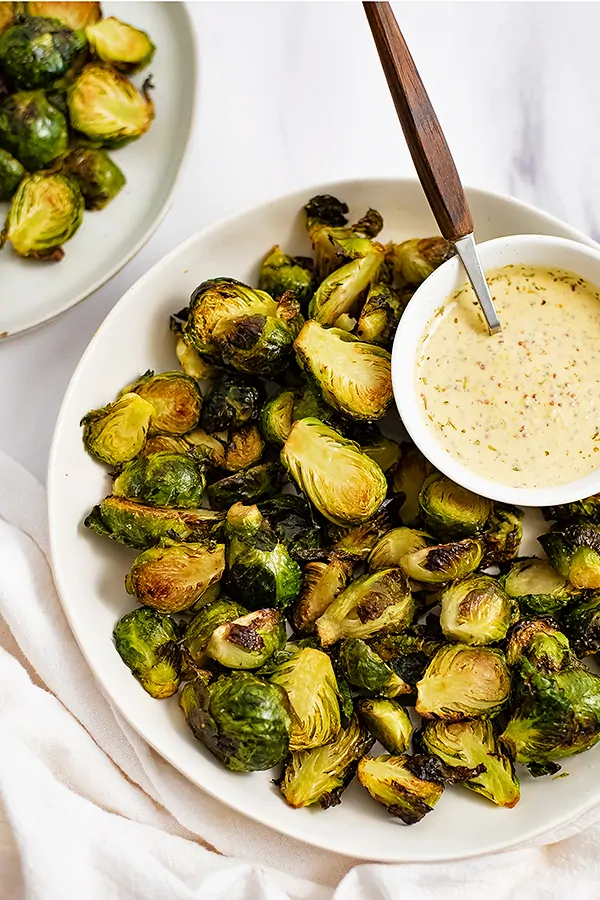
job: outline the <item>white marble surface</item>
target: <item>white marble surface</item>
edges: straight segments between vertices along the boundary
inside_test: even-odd
[[[76,363],[102,319],[123,293],[144,271],[190,234],[224,216],[301,187],[355,176],[412,174],[412,167],[359,2],[192,3],[201,51],[199,114],[191,153],[170,213],[149,243],[118,276],[81,305],[39,331],[0,345],[0,446],[43,480],[54,423],[62,396]],[[507,193],[549,209],[595,237],[600,237],[600,80],[597,76],[597,37],[600,26],[600,3],[444,2],[406,2],[393,5],[440,118],[464,182]]]

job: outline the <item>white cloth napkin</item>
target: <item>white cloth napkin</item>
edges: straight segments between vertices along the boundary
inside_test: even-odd
[[[69,630],[57,596],[47,558],[48,548],[44,489],[30,474],[0,452],[0,897],[12,900],[166,900],[390,900],[399,896],[406,900],[480,900],[483,893],[487,900],[545,900],[577,894],[578,900],[597,900],[600,873],[598,810],[545,840],[562,842],[469,861],[446,864],[393,866],[365,864],[301,845],[243,818],[195,788],[138,737],[103,697]]]

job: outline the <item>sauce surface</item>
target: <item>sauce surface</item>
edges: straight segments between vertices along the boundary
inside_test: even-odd
[[[492,270],[485,274],[504,330],[499,336],[490,337],[470,284],[454,292],[427,325],[415,376],[426,422],[443,448],[475,474],[512,487],[544,487],[563,484],[585,477],[600,467],[600,294],[595,287],[571,272],[518,265]]]

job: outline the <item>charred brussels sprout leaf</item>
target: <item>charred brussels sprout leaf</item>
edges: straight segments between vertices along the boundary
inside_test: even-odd
[[[425,458],[414,444],[404,441],[400,446],[401,452],[401,458],[394,474],[393,489],[396,494],[404,495],[404,500],[401,507],[400,516],[402,523],[406,526],[413,528],[418,526],[420,522],[420,513],[419,496],[424,483],[434,470],[429,461]]]
[[[476,570],[481,562],[483,555],[483,541],[468,538],[460,541],[428,547],[410,552],[402,559],[400,565],[409,577],[427,584],[441,584],[465,576]]]
[[[562,618],[562,625],[576,655],[581,658],[596,653],[600,650],[600,593],[595,593],[564,611]]]
[[[43,91],[21,91],[5,99],[0,108],[0,144],[7,150],[28,170],[34,171],[45,167],[66,151],[68,143],[67,123],[63,114],[49,103]]]
[[[149,128],[154,117],[154,107],[149,95],[150,84],[146,81],[141,92],[124,76],[111,67],[101,63],[88,63],[83,69],[69,89],[67,101],[70,121],[73,127],[95,143],[108,148],[121,146],[142,136]]]
[[[127,393],[114,403],[100,409],[90,411],[82,420],[84,444],[89,453],[99,461],[115,466],[119,466],[135,458],[143,449],[154,410],[153,406],[135,393]]]
[[[404,754],[409,746],[413,728],[409,715],[400,704],[392,699],[382,698],[359,700],[357,704],[357,712],[360,719],[371,735],[380,742],[386,751],[391,754]]]
[[[309,750],[293,752],[286,763],[279,785],[287,803],[294,808],[301,808],[318,802],[325,809],[341,803],[341,795],[354,776],[358,760],[370,749],[374,742],[357,720],[354,715],[347,728],[341,730],[333,743]]]
[[[92,54],[103,62],[110,64],[116,69],[127,74],[138,72],[150,63],[155,51],[155,46],[146,33],[114,17],[99,18],[95,23],[86,26],[85,32]]]
[[[218,509],[226,509],[236,501],[252,503],[276,493],[281,485],[283,478],[283,472],[281,466],[276,462],[268,462],[247,469],[222,479],[209,485],[207,492],[211,505]]]
[[[222,625],[232,622],[246,615],[249,611],[238,603],[224,597],[220,597],[212,602],[201,607],[188,625],[184,633],[182,645],[184,657],[190,660],[196,665],[203,665],[206,660],[206,653],[209,642],[215,630]]]
[[[323,396],[324,400],[340,412],[356,419],[374,420],[383,418],[392,399],[391,368],[390,356],[387,351],[375,345],[363,343],[339,328],[326,329],[314,321],[309,321],[304,326],[294,344],[299,364],[315,382]]]
[[[411,692],[411,687],[399,677],[389,665],[383,661],[379,655],[362,640],[352,638],[343,641],[339,651],[339,665],[342,674],[353,687],[366,694],[387,697],[394,697]]]
[[[600,589],[600,527],[589,523],[583,520],[564,524],[556,523],[549,532],[540,536],[538,540],[546,553],[550,562],[560,575],[566,578],[576,587],[582,589]]]
[[[219,354],[212,335],[220,322],[234,318],[258,315],[275,316],[277,304],[269,295],[262,291],[258,291],[234,279],[226,278],[217,278],[202,282],[192,293],[184,326],[184,336],[201,355]]]
[[[576,601],[580,594],[578,590],[572,587],[566,579],[557,573],[547,561],[534,557],[515,560],[506,575],[501,579],[504,589],[508,595],[518,601],[521,611],[529,614],[540,615],[553,614],[568,604]]]
[[[424,483],[419,496],[419,502],[425,527],[442,540],[458,539],[475,535],[483,530],[492,512],[493,506],[491,501],[461,487],[440,473],[434,473],[428,477]]]
[[[138,458],[126,463],[114,481],[113,492],[115,496],[135,500],[150,506],[192,508],[201,506],[206,479],[203,473],[191,456],[179,453],[161,452]]]
[[[110,496],[94,507],[84,521],[84,525],[98,534],[106,536],[127,546],[142,550],[156,545],[166,538],[184,541],[191,539],[196,540],[212,536],[221,529],[224,517],[223,513],[202,509],[191,510],[181,509],[167,509],[145,506],[127,499]]]
[[[18,256],[59,262],[65,254],[61,246],[76,233],[82,222],[84,205],[82,196],[76,183],[61,175],[45,175],[41,173],[25,177],[21,182],[14,196],[0,240],[0,247],[9,240]]]
[[[232,472],[240,472],[258,463],[262,457],[265,445],[257,425],[248,425],[230,432],[226,443],[222,465],[225,470]]]
[[[126,590],[137,598],[140,603],[164,613],[177,613],[189,608],[203,596],[211,585],[219,581],[225,568],[225,548],[223,544],[209,543],[172,543],[165,546],[152,547],[137,556],[126,578]]]
[[[258,503],[260,511],[281,542],[285,544],[292,555],[302,551],[320,547],[325,539],[320,527],[315,521],[311,508],[305,499],[295,494],[281,494]]]
[[[297,337],[305,323],[305,319],[302,313],[300,304],[293,291],[287,291],[280,299],[277,305],[276,315],[276,319],[288,328],[293,338]]]
[[[542,510],[544,517],[548,520],[569,521],[575,519],[584,519],[596,524],[600,524],[600,494],[594,494],[587,498],[574,502],[545,508]]]
[[[17,22],[6,30],[0,38],[0,66],[18,89],[46,88],[65,75],[75,58],[86,46],[85,35],[80,31],[73,30],[56,19],[39,16],[32,16]]]
[[[314,282],[312,269],[313,265],[311,258],[299,257],[291,257],[282,252],[279,246],[275,245],[269,252],[261,264],[258,285],[259,289],[277,300],[289,291],[293,291],[296,298],[302,306],[306,307],[313,294]]]
[[[61,170],[77,181],[85,201],[85,208],[89,210],[101,210],[119,193],[126,183],[125,175],[103,150],[84,147],[78,147],[71,151],[62,164]]]
[[[437,781],[429,781],[414,774],[406,765],[410,758],[405,756],[383,756],[375,758],[366,756],[359,761],[357,774],[360,782],[368,791],[374,799],[386,807],[389,814],[399,818],[407,825],[415,824],[431,811],[443,793],[443,784]]]
[[[18,187],[25,173],[24,169],[20,162],[16,159],[7,151],[0,148],[0,203],[11,199]]]
[[[440,621],[443,632],[449,639],[472,645],[482,645],[497,642],[505,638],[509,628],[518,618],[519,610],[517,603],[507,594],[493,577],[482,574],[474,574],[457,580],[443,590],[440,597],[441,609]]]
[[[485,647],[469,647],[463,644],[451,644],[439,650],[429,664],[423,678],[417,683],[418,697],[415,710],[425,718],[436,718],[454,721],[464,718],[490,718],[498,714],[507,702],[510,691],[510,679],[504,655],[500,649]]]
[[[285,623],[281,613],[274,609],[261,609],[247,614],[230,622],[220,625],[213,631],[206,649],[208,656],[227,667],[235,669],[251,669],[260,667],[278,650],[286,644],[286,632]]]
[[[327,654],[317,649],[305,648],[277,668],[271,677],[271,681],[284,688],[289,698],[292,715],[292,726],[290,744],[290,751],[307,750],[327,744],[336,739],[341,727],[338,688],[332,664]]]
[[[257,419],[262,393],[260,386],[239,376],[231,374],[224,374],[219,380],[214,383],[204,399],[201,422],[203,427],[209,434],[234,428],[238,428]]]
[[[292,416],[295,399],[295,391],[287,389],[282,389],[267,400],[261,409],[259,420],[261,429],[265,439],[271,443],[283,445],[289,435],[293,422]]]
[[[368,558],[368,567],[371,572],[392,567],[398,567],[404,556],[425,548],[432,543],[433,539],[424,532],[402,526],[386,532],[374,546]]]
[[[379,283],[371,286],[358,320],[357,329],[357,335],[361,340],[371,343],[377,343],[386,346],[391,346],[398,323],[407,303],[407,298],[395,289],[385,284]]]
[[[289,328],[276,317],[259,313],[222,319],[215,325],[212,334],[212,340],[226,365],[230,366],[244,374],[272,377],[282,371],[288,364],[292,351],[293,335]]]
[[[14,22],[18,9],[18,3],[11,0],[5,0],[7,1],[0,4],[0,35],[2,35]]]
[[[129,613],[119,620],[113,634],[116,648],[121,658],[145,690],[153,697],[159,699],[169,697],[177,691],[180,679],[181,665],[180,651],[177,642],[177,631],[173,620],[168,616],[147,608],[140,608]]]
[[[482,563],[483,568],[493,565],[504,567],[509,564],[517,557],[522,538],[522,522],[524,514],[522,510],[513,506],[496,503],[492,514],[487,523],[483,537],[485,548]]]
[[[441,237],[428,238],[407,240],[400,244],[389,244],[387,248],[394,272],[397,278],[414,285],[420,285],[436,268],[456,254],[454,246],[448,241]]]
[[[285,758],[288,751],[291,724],[287,697],[284,690],[277,685],[266,682],[247,672],[236,672],[229,675],[224,675],[207,685],[198,680],[191,682],[182,703],[184,713],[195,737],[203,743],[219,761],[232,770],[244,772],[267,770],[279,763]]]
[[[176,371],[157,374],[149,371],[126,390],[134,392],[152,404],[154,411],[151,424],[151,433],[162,433],[174,435],[183,435],[195,428],[199,420],[202,403],[202,398],[195,380],[181,372]]]
[[[77,2],[77,0],[49,0],[49,2],[38,2],[38,0],[30,0],[24,4],[27,15],[47,17],[55,19],[74,30],[83,30],[89,25],[97,21],[101,16],[100,2]]]
[[[387,482],[381,469],[353,442],[347,440],[333,429],[314,418],[305,418],[295,423],[281,453],[281,459],[288,472],[299,487],[326,518],[340,526],[364,523],[374,515],[385,498],[387,491]]]
[[[294,628],[300,632],[313,632],[315,628],[315,623],[326,611],[333,601],[345,587],[352,572],[352,565],[345,559],[334,553],[328,562],[308,562],[303,570],[302,588],[294,607],[293,618]]]

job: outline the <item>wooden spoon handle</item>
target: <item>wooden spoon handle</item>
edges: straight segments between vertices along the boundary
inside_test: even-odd
[[[473,221],[466,197],[455,164],[436,115],[390,6],[389,2],[364,2],[363,4],[403,131],[420,180],[441,232],[446,239],[453,242],[473,232]]]

